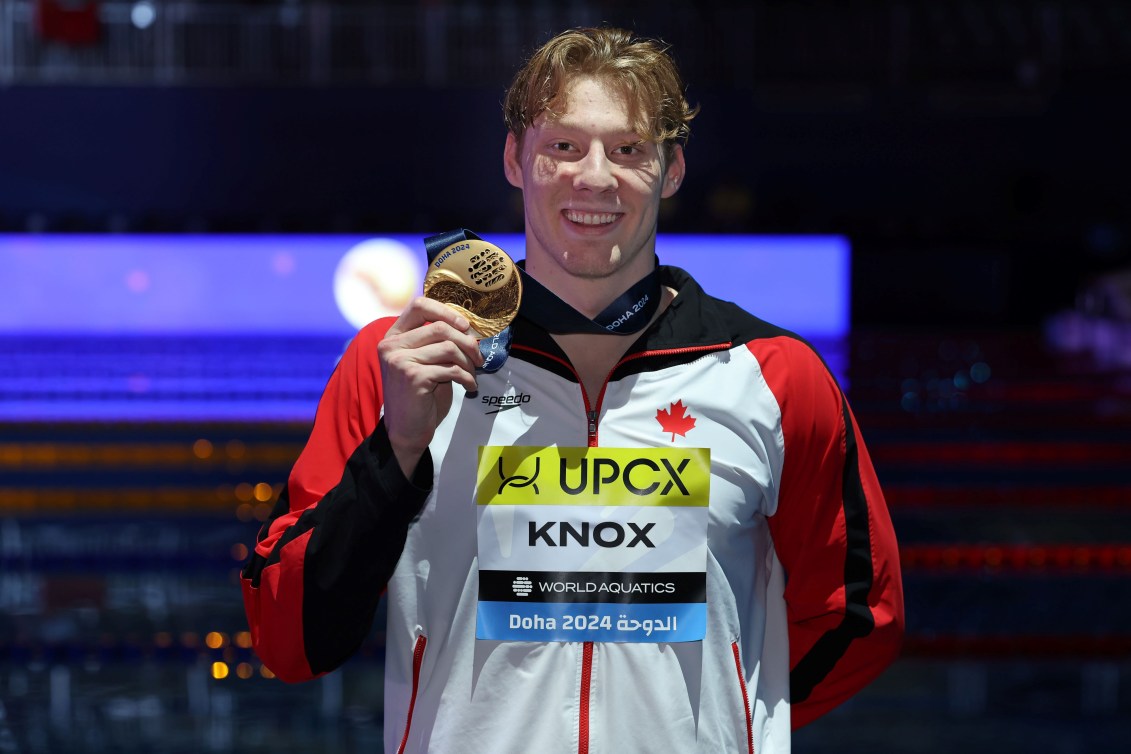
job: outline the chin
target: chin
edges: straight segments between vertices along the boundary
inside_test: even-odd
[[[575,277],[591,279],[599,279],[607,277],[615,273],[624,266],[624,261],[620,255],[619,250],[615,250],[603,252],[603,256],[599,258],[591,255],[579,254],[569,255],[559,260],[561,266],[566,272]]]

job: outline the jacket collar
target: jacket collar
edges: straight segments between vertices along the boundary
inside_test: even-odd
[[[674,289],[678,293],[671,303],[652,324],[638,335],[628,350],[626,356],[639,353],[718,345],[727,346],[733,338],[720,326],[719,319],[710,313],[714,299],[707,295],[690,274],[678,267],[659,265],[661,285]],[[565,354],[548,333],[521,315],[514,323],[514,343],[566,360]]]

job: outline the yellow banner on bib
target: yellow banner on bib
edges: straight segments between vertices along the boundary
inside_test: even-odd
[[[658,506],[705,507],[709,504],[710,478],[710,450],[706,448],[642,448],[486,446],[479,448],[476,499],[477,505]]]

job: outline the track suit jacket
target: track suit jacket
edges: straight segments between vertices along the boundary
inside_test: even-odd
[[[519,316],[509,359],[495,374],[481,374],[475,395],[454,384],[454,403],[410,480],[401,473],[384,430],[377,345],[393,320],[379,320],[360,330],[337,366],[320,401],[312,432],[242,577],[243,593],[255,649],[264,663],[284,682],[309,680],[341,666],[367,637],[383,589],[389,594],[385,683],[385,748],[387,752],[579,753],[692,752],[789,752],[791,731],[833,708],[873,679],[898,653],[904,621],[896,539],[876,476],[847,401],[820,358],[800,339],[708,294],[683,270],[661,266],[662,281],[679,294],[612,370],[598,395],[588,395],[564,353],[546,332]],[[491,445],[658,448],[679,445],[710,448],[710,496],[707,531],[706,639],[681,643],[507,642],[475,639],[478,580],[474,494],[477,447]],[[683,435],[658,421],[659,410],[684,412]]]

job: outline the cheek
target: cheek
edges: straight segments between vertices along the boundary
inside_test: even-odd
[[[546,185],[556,181],[559,163],[544,156],[536,157],[531,167],[530,176],[532,180],[538,184]]]
[[[659,195],[663,189],[664,175],[658,163],[648,168],[637,172],[636,177],[642,190],[648,194]]]

